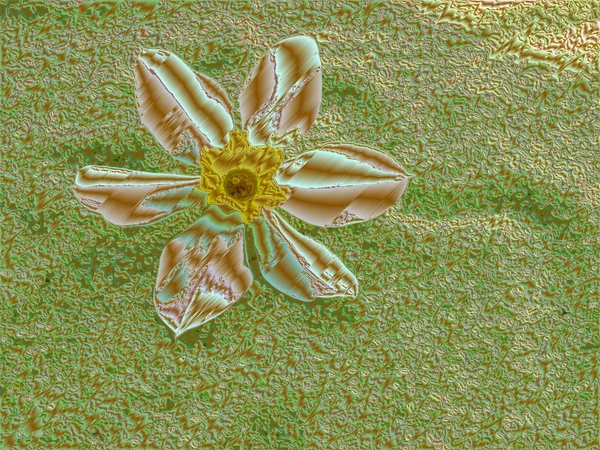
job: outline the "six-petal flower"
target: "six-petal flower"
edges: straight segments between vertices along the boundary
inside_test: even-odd
[[[150,224],[192,205],[202,206],[203,212],[199,220],[168,244],[161,255],[155,291],[155,306],[162,319],[177,335],[211,320],[237,301],[248,290],[253,278],[247,262],[245,232],[251,233],[261,273],[266,280],[281,292],[303,301],[336,296],[355,296],[358,291],[358,281],[340,260],[319,243],[293,229],[274,208],[279,207],[314,225],[332,227],[364,221],[378,216],[395,203],[407,186],[409,176],[392,159],[373,149],[350,144],[329,144],[286,161],[282,151],[270,145],[270,137],[308,129],[317,117],[321,101],[322,77],[320,59],[315,41],[306,37],[294,37],[281,42],[265,54],[239,97],[242,131],[234,131],[231,103],[224,90],[210,78],[194,72],[172,53],[154,50],[146,51],[140,56],[136,69],[138,105],[143,122],[166,150],[176,158],[202,168],[199,176],[153,174],[114,168],[90,166],[79,170],[74,190],[82,204],[119,226]]]

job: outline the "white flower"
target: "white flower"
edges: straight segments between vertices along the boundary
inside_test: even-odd
[[[395,203],[407,186],[408,176],[398,164],[383,154],[367,147],[347,144],[329,144],[286,161],[283,152],[269,144],[269,138],[307,130],[316,119],[321,101],[322,77],[320,60],[316,43],[308,37],[294,37],[280,42],[262,58],[239,98],[243,131],[235,131],[231,113],[232,107],[225,92],[216,82],[201,74],[196,74],[171,52],[151,50],[140,56],[136,69],[138,102],[142,120],[166,150],[175,157],[203,168],[199,176],[156,174],[112,168],[89,166],[78,171],[74,191],[83,205],[121,226],[148,225],[192,205],[202,210],[200,219],[166,246],[160,259],[155,294],[155,307],[165,323],[179,335],[216,317],[241,297],[251,284],[253,277],[247,263],[245,235],[247,230],[252,237],[262,276],[278,290],[299,300],[310,301],[321,297],[354,296],[358,293],[358,281],[339,259],[318,242],[297,232],[274,209],[279,207],[314,225],[330,227],[366,221],[381,214]]]

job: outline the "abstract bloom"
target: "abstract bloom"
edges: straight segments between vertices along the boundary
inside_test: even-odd
[[[356,278],[337,257],[316,241],[295,231],[274,208],[279,207],[314,225],[327,227],[348,225],[376,217],[393,205],[407,186],[408,176],[398,164],[378,151],[357,145],[329,144],[286,161],[282,150],[269,145],[270,137],[306,131],[316,119],[321,101],[322,79],[321,65],[316,43],[308,37],[294,37],[281,42],[264,55],[239,97],[242,131],[234,130],[231,104],[224,90],[207,76],[195,73],[173,54],[166,51],[149,50],[140,56],[136,68],[138,106],[142,121],[170,154],[201,169],[199,176],[156,174],[105,167],[89,166],[78,171],[74,191],[82,204],[114,224],[124,226],[148,225],[191,206],[202,212],[199,220],[166,245],[159,263],[154,302],[159,315],[177,335],[211,320],[237,301],[248,290],[253,278],[247,262],[246,248],[251,241],[255,247],[259,267],[264,279],[286,295],[305,301],[326,297],[355,296],[359,290]]]

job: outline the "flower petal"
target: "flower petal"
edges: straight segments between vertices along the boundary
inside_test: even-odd
[[[175,55],[166,51],[148,50],[139,57],[135,70],[137,82],[136,91],[141,119],[166,150],[176,158],[195,165],[201,149],[206,146],[221,147],[227,143],[227,135],[233,127],[233,120],[231,114],[231,105],[224,90],[213,80],[203,75],[197,75]]]
[[[318,150],[308,152],[285,162],[281,167],[276,179],[279,184],[288,185],[292,190],[289,199],[280,206],[300,218],[312,224],[320,226],[342,226],[371,219],[383,213],[396,202],[407,186],[409,177],[401,167],[390,158],[378,151],[364,147],[347,144],[329,144]]]
[[[258,256],[260,269],[265,279],[280,291],[297,299],[305,301],[311,301],[317,298],[341,296],[349,296],[354,297],[358,292],[358,282],[354,276],[341,261],[321,244],[308,237],[304,236],[295,230],[278,214],[271,210],[264,210],[264,218],[257,220],[251,224],[254,242]]]
[[[107,167],[88,166],[79,170],[76,177],[76,184],[73,189],[80,202],[89,209],[104,216],[111,223],[122,226],[151,224],[204,199],[205,193],[195,188],[200,182],[200,178],[189,176],[151,173]]]
[[[306,131],[316,119],[322,99],[322,82],[321,65],[317,45],[313,39],[301,36],[287,39],[279,43],[265,54],[240,96],[240,110],[244,129],[248,128],[251,142],[255,145],[265,144],[272,133],[283,135],[298,128],[302,132]]]
[[[245,293],[252,281],[252,275],[246,264],[243,236],[244,232],[241,219],[237,213],[225,214],[219,207],[209,206],[199,220],[165,247],[160,260],[155,291],[155,305],[158,313],[165,323],[178,335],[188,330],[199,326],[217,316],[234,303]]]

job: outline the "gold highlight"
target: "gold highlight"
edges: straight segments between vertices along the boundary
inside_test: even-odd
[[[273,208],[284,202],[288,197],[289,191],[288,187],[280,186],[275,180],[275,176],[284,158],[282,151],[269,145],[253,146],[248,139],[248,133],[244,131],[233,131],[228,134],[229,142],[222,148],[203,148],[199,162],[202,168],[202,180],[199,187],[208,193],[207,202],[212,204],[228,206],[241,214],[245,222],[249,223],[258,217],[263,208]]]

